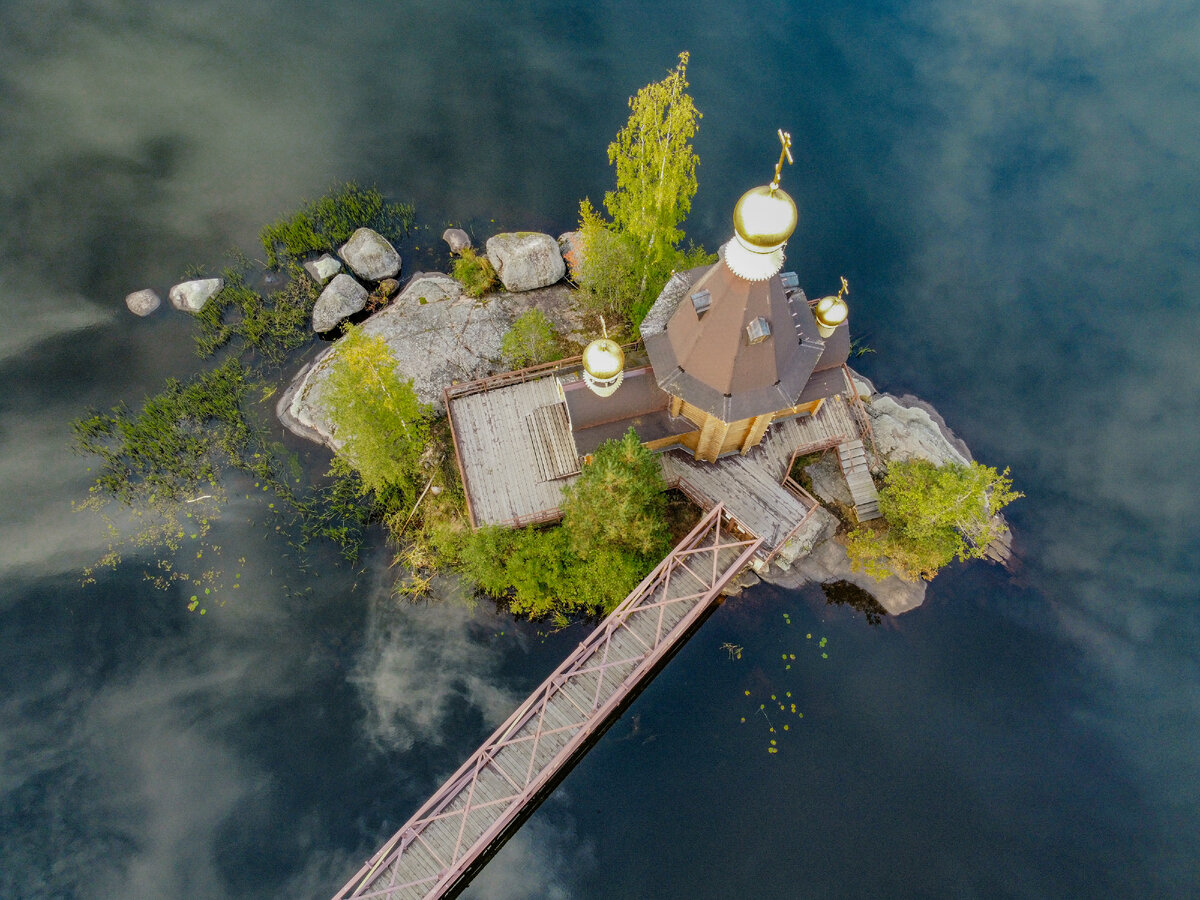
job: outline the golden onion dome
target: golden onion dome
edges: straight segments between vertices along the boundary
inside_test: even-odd
[[[622,371],[624,364],[624,354],[620,346],[614,340],[604,337],[595,340],[588,344],[583,353],[583,365],[586,372],[597,380],[603,381],[613,378]]]
[[[794,200],[782,188],[763,185],[747,191],[736,204],[733,216],[735,234],[748,250],[766,253],[781,247],[793,233],[798,223],[798,212]]]
[[[814,316],[818,326],[818,330],[822,337],[830,337],[839,325],[846,321],[848,314],[848,307],[841,295],[835,296],[831,295],[820,299],[814,307]]]

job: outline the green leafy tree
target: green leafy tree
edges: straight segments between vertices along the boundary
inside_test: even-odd
[[[586,198],[581,205],[581,225],[585,261],[579,274],[580,284],[595,305],[619,309],[637,326],[675,268],[701,264],[712,258],[702,250],[683,251],[678,247],[684,236],[680,226],[690,210],[697,187],[696,170],[699,160],[691,145],[701,116],[687,90],[686,71],[689,55],[683,51],[675,68],[660,82],[645,86],[629,102],[631,117],[608,149],[609,162],[616,167],[616,190],[606,193],[604,203],[612,222],[604,223]],[[616,267],[586,263],[587,254],[594,252]]]
[[[350,327],[333,352],[334,356],[323,389],[323,394],[337,438],[343,442],[342,454],[359,474],[364,490],[373,491],[386,507],[394,509],[414,502],[420,489],[419,462],[429,440],[431,408],[417,399],[411,380],[403,380],[397,370],[397,363],[383,338],[365,334],[360,327]]]
[[[561,357],[554,329],[549,320],[541,310],[533,308],[520,315],[503,337],[501,345],[501,354],[505,363],[514,368],[522,368],[552,361]]]
[[[965,465],[948,463],[939,467],[926,460],[915,459],[890,465],[880,495],[880,510],[886,523],[881,530],[863,525],[849,535],[847,551],[854,566],[880,579],[894,570],[907,580],[932,579],[940,568],[952,561],[983,557],[987,547],[1002,526],[995,514],[1023,494],[1013,491],[1007,468],[1002,472],[975,462]]]
[[[657,460],[652,452],[645,447],[631,427],[622,439],[605,442],[584,467],[579,478],[563,492],[563,527],[570,536],[572,548],[579,557],[585,560],[599,548],[605,548],[656,561],[669,547],[670,539],[666,525],[665,486]]]
[[[584,300],[591,309],[614,320],[629,320],[632,314],[632,305],[638,297],[637,288],[640,278],[638,267],[638,246],[631,236],[618,232],[586,199],[581,203],[579,228],[582,253],[574,274],[582,290]]]

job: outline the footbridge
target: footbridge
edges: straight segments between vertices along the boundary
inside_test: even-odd
[[[557,784],[618,713],[681,644],[761,546],[760,538],[743,539],[729,530],[723,505],[717,504],[703,519],[527,700],[363,866],[333,898],[387,898],[393,900],[443,897],[457,893]]]

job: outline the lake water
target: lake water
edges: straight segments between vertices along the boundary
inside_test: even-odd
[[[124,294],[149,285],[164,293],[190,264],[216,264],[231,245],[253,252],[259,226],[339,180],[354,178],[416,205],[425,227],[403,252],[428,255],[447,222],[471,222],[478,241],[495,228],[567,230],[583,195],[598,201],[612,183],[604,148],[627,117],[626,98],[691,51],[690,88],[701,111],[699,189],[687,230],[711,248],[727,238],[737,195],[771,175],[778,127],[792,131],[797,161],[783,176],[802,213],[787,259],[811,295],[850,279],[852,328],[875,351],[858,362],[880,388],[930,399],[984,462],[1008,467],[1027,497],[1010,508],[1023,566],[1015,576],[983,563],[953,567],[934,582],[922,609],[876,627],[812,589],[788,592],[762,586],[723,606],[475,881],[470,897],[1191,896],[1200,882],[1200,543],[1196,536],[1200,342],[1200,6],[1183,2],[682,3],[70,2],[0,3],[0,385],[0,896],[18,898],[327,897],[582,637],[459,604],[398,605],[388,597],[389,555],[380,548],[359,568],[298,572],[260,499],[236,481],[216,538],[241,564],[241,589],[202,616],[146,583],[135,560],[83,588],[79,574],[105,547],[99,522],[70,508],[87,491],[89,461],[70,454],[69,423],[89,408],[139,400],[196,367],[187,320],[169,311],[138,321],[123,309]]]

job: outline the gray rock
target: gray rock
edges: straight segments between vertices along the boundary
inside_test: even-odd
[[[501,233],[488,239],[486,243],[487,256],[507,291],[518,292],[531,290],[551,285],[562,279],[567,268],[556,241],[549,234],[530,232]]]
[[[866,407],[872,426],[876,445],[881,456],[890,461],[905,461],[915,458],[926,459],[939,466],[947,462],[966,464],[970,461],[969,451],[949,430],[939,416],[935,418],[927,404],[917,404],[912,397],[907,404],[887,394],[874,396]]]
[[[443,389],[451,384],[487,376],[503,369],[494,362],[499,356],[502,338],[517,317],[533,307],[543,311],[562,334],[580,327],[569,286],[559,285],[519,294],[491,293],[484,304],[462,294],[461,284],[443,273],[417,273],[395,301],[366,320],[362,327],[365,334],[382,336],[398,363],[402,378],[412,378],[417,396],[440,409]],[[328,352],[295,377],[278,409],[280,420],[295,434],[337,448],[337,442],[322,395],[333,354]],[[332,351],[341,345],[335,341]]]
[[[316,259],[304,263],[303,268],[317,283],[323,285],[342,269],[342,262],[327,253]]]
[[[573,279],[577,279],[583,260],[583,251],[582,234],[578,230],[561,234],[557,240],[561,254]]]
[[[354,273],[364,280],[375,281],[394,277],[399,273],[401,266],[401,258],[392,245],[384,238],[373,230],[366,228],[359,228],[339,250],[339,254]]]
[[[223,288],[224,280],[220,278],[210,278],[187,281],[173,286],[169,292],[169,300],[176,309],[194,314],[199,311],[210,298]]]
[[[321,293],[314,307],[312,316],[313,330],[319,333],[328,331],[346,318],[360,311],[365,307],[369,295],[365,288],[348,275],[342,273],[335,276]]]
[[[145,317],[156,311],[161,305],[161,299],[157,292],[152,289],[144,289],[129,294],[125,297],[125,302],[129,310],[137,316]]]
[[[458,228],[448,228],[443,232],[442,239],[448,244],[451,254],[457,254],[462,252],[462,250],[472,247],[472,242],[469,235],[462,229]]]
[[[831,452],[824,455],[820,461],[804,469],[811,481],[813,494],[826,504],[837,503],[847,506],[854,506],[854,502],[844,475],[837,460],[836,452]]]
[[[823,583],[845,580],[870,593],[889,614],[898,615],[920,606],[925,598],[926,586],[925,581],[909,582],[893,575],[879,581],[864,573],[853,571],[844,547],[833,540],[827,540],[814,546],[811,552],[796,559],[789,571],[777,573],[773,571],[763,579],[782,587],[794,587],[808,582]]]

